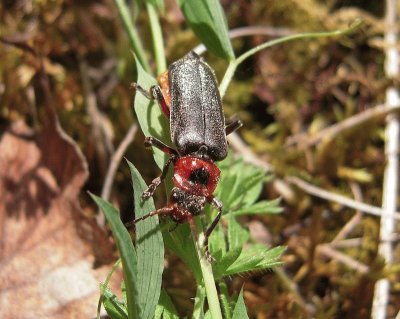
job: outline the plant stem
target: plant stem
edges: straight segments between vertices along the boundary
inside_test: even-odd
[[[299,39],[310,38],[330,37],[334,36],[343,35],[352,32],[356,29],[360,27],[363,20],[357,19],[350,27],[345,29],[332,31],[320,32],[309,32],[296,34],[285,37],[280,38],[269,41],[257,46],[246,52],[237,58],[236,62],[238,65],[244,61],[244,60],[258,52],[267,48],[281,43]]]
[[[153,49],[156,61],[157,69],[157,74],[160,74],[165,71],[167,67],[166,62],[164,48],[164,44],[161,27],[159,21],[155,6],[149,2],[146,2],[146,6],[149,18],[150,26],[152,34]]]
[[[384,174],[382,202],[383,214],[381,217],[379,245],[378,252],[384,258],[387,265],[393,264],[393,244],[391,239],[395,230],[395,214],[397,201],[398,185],[398,158],[399,144],[400,124],[397,114],[389,114],[387,117],[387,125],[385,131],[385,149],[386,165]],[[385,51],[386,55],[385,68],[386,77],[389,80],[398,78],[399,74],[400,57],[397,47],[398,33],[397,29],[398,1],[394,0],[386,0],[386,16],[385,39]],[[387,318],[387,307],[389,302],[390,292],[390,282],[388,278],[384,278],[377,281],[375,286],[371,318],[376,319],[382,319]],[[386,103],[389,108],[394,108],[400,103],[400,94],[397,87],[394,85],[386,89]]]
[[[223,97],[230,82],[235,72],[238,65],[251,56],[269,47],[282,43],[298,39],[313,38],[328,37],[342,35],[353,32],[353,31],[361,26],[363,20],[357,19],[349,28],[345,29],[332,31],[322,32],[309,32],[296,34],[268,41],[251,49],[240,56],[236,59],[230,62],[226,71],[223,79],[220,85],[220,93],[221,97]]]
[[[221,82],[219,88],[221,98],[225,95],[227,88],[229,84],[232,79],[238,65],[236,61],[238,60],[233,60],[231,61],[230,61],[227,69],[225,73],[224,77]]]
[[[206,293],[209,310],[210,310],[212,319],[223,319],[217,290],[211,264],[207,260],[203,252],[202,245],[200,245],[204,240],[204,235],[201,224],[198,218],[195,218],[196,229],[199,234],[198,241],[195,245],[197,252],[198,256],[203,277],[204,285]]]
[[[127,32],[130,43],[134,53],[135,53],[143,68],[149,73],[150,68],[148,63],[145,57],[145,53],[139,37],[133,24],[130,15],[129,11],[126,4],[124,0],[114,0],[121,18],[124,27]]]
[[[220,296],[224,317],[226,319],[231,319],[232,317],[230,306],[228,298],[229,294],[228,293],[228,289],[226,283],[220,280],[219,285]]]

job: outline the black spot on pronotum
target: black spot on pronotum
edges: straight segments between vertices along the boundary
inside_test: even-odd
[[[191,173],[189,177],[189,180],[194,183],[199,183],[203,185],[207,185],[209,180],[210,176],[209,172],[206,169],[202,168],[197,168],[199,169],[194,169]]]

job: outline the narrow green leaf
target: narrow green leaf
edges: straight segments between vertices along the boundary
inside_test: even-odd
[[[119,258],[114,264],[108,274],[105,281],[103,281],[105,282],[100,284],[100,296],[98,304],[97,315],[97,319],[100,319],[100,315],[101,305],[105,302],[105,298],[110,298],[107,296],[105,296],[105,293],[106,289],[110,289],[108,287],[109,282],[112,276],[115,271],[119,266],[121,263],[121,259]],[[123,306],[125,310],[126,316],[127,318],[126,301],[126,297],[124,300]],[[115,296],[113,292],[109,290],[110,294]],[[107,311],[107,309],[105,303],[104,305]]]
[[[280,202],[280,198],[273,200],[266,200],[260,201],[252,205],[235,210],[231,212],[232,215],[237,216],[245,215],[264,214],[274,214],[281,213],[283,209],[279,206]]]
[[[256,271],[270,268],[283,264],[278,260],[286,247],[276,247],[268,250],[264,245],[257,244],[251,246],[245,250],[239,247],[229,251],[213,266],[214,274],[217,279],[224,277],[246,272]]]
[[[207,47],[209,51],[218,56],[225,59],[230,60],[234,60],[234,55],[228,33],[228,28],[223,9],[218,0],[178,0],[181,9],[187,21],[194,32],[201,41]]]
[[[138,303],[138,298],[137,277],[136,273],[137,269],[137,259],[130,235],[121,221],[119,216],[119,212],[108,202],[97,196],[90,194],[90,195],[96,203],[103,211],[109,224],[121,258],[123,267],[124,279],[127,286],[127,298],[128,318],[133,319],[140,318],[140,307]]]
[[[155,101],[150,101],[144,96],[140,92],[136,92],[134,103],[134,109],[138,119],[141,128],[145,136],[153,136],[167,144],[171,145],[172,143],[169,137],[169,125],[168,121]],[[138,76],[137,82],[144,90],[149,90],[152,85],[157,85],[157,81],[144,70],[138,60],[135,57]],[[155,161],[161,170],[168,157],[163,152],[157,149],[153,149]]]
[[[224,203],[224,211],[229,211],[242,209],[246,209],[247,206],[251,205],[256,201],[260,194],[265,180],[265,174],[262,170],[251,165],[246,164],[240,159],[234,161],[230,156],[226,160],[219,165],[221,172],[221,179],[215,195]]]
[[[247,242],[250,237],[249,231],[242,226],[236,219],[232,214],[229,214],[228,219],[229,219],[228,230],[228,244],[230,249],[234,249],[240,247],[241,247]]]
[[[224,206],[224,212],[229,211],[232,206],[233,200],[237,198],[235,190],[238,184],[238,176],[232,172],[230,172],[227,170],[223,170],[221,173],[221,180],[217,188],[216,193],[216,197],[221,200]],[[236,169],[233,165],[232,170]],[[242,194],[238,196],[242,196]]]
[[[140,306],[142,310],[142,314],[141,318],[145,319],[149,319],[153,318],[154,314],[159,298],[161,290],[161,285],[164,262],[164,247],[161,233],[159,229],[158,216],[153,216],[137,223],[136,226],[136,242],[137,264],[137,285],[139,293]],[[134,189],[135,217],[137,218],[145,215],[155,210],[153,201],[151,198],[145,201],[141,200],[141,195],[147,187],[134,165],[128,161]]]
[[[126,286],[124,281],[122,281],[121,284],[121,291],[123,299],[123,300],[126,304],[127,301],[126,292]]]
[[[114,2],[120,15],[121,20],[126,31],[132,48],[134,52],[137,57],[139,62],[146,70],[150,69],[145,56],[145,52],[139,36],[134,25],[130,14],[129,9],[125,1],[126,0],[114,0]]]
[[[190,228],[188,224],[182,224],[177,227],[173,232],[167,230],[163,232],[164,239],[166,246],[178,256],[189,268],[192,271],[197,283],[201,283],[202,281],[201,269],[200,266]]]
[[[164,11],[164,0],[144,0],[147,2],[153,5],[159,10],[162,12]]]
[[[241,290],[238,298],[233,312],[232,319],[244,319],[249,318],[247,312],[243,297],[243,287]]]
[[[162,289],[159,301],[154,318],[155,319],[162,319],[160,318],[167,319],[179,319],[179,317],[175,308],[169,296],[164,289],[163,291]]]
[[[227,269],[238,259],[242,251],[242,247],[240,247],[230,250],[219,259],[218,258],[218,263],[213,264],[214,277],[218,279],[224,277],[226,274]]]
[[[103,299],[103,304],[105,309],[110,317],[114,319],[127,319],[128,317],[128,313],[126,307],[126,305],[118,299],[116,295],[112,292],[110,288],[108,288],[105,284],[101,284],[101,291]]]
[[[225,240],[225,235],[223,229],[221,228],[219,224],[214,230],[211,235],[209,239],[209,245],[210,251],[217,262],[219,260],[215,254],[217,252],[225,253],[227,249],[227,246]]]
[[[271,249],[266,249],[264,245],[259,244],[255,244],[246,249],[242,251],[240,255],[225,271],[224,276],[227,276],[245,272],[249,272],[259,270],[271,268],[278,265],[283,264],[278,260],[285,249],[284,247],[275,247]]]

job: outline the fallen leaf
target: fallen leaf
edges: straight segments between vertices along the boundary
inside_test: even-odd
[[[73,140],[62,130],[54,113],[50,109],[40,131],[34,131],[21,121],[13,123],[8,131],[1,136],[0,145],[0,221],[0,318],[95,318],[99,293],[99,283],[104,280],[111,265],[93,268],[96,258],[94,252],[98,250],[94,243],[96,238],[102,238],[103,257],[110,263],[113,250],[104,231],[98,228],[93,219],[84,217],[79,206],[78,196],[88,176],[86,160]],[[49,92],[44,89],[48,108],[51,98]],[[121,279],[121,274],[114,277],[114,287]]]

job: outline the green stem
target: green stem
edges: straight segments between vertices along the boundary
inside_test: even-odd
[[[203,318],[204,316],[204,310],[203,312],[204,307],[205,295],[205,290],[204,286],[200,285],[197,286],[196,296],[194,302],[193,313],[192,318],[195,319]]]
[[[149,18],[150,26],[152,34],[153,49],[156,61],[157,69],[157,74],[160,74],[165,71],[167,67],[166,62],[164,48],[164,44],[161,27],[159,21],[155,6],[149,2],[146,2],[146,6]]]
[[[211,315],[211,319],[223,319],[220,303],[215,281],[212,270],[212,266],[207,260],[204,254],[202,245],[200,245],[204,240],[204,235],[201,224],[197,217],[195,220],[197,233],[200,229],[201,231],[198,237],[198,241],[195,245],[197,252],[198,256],[203,277],[204,284],[207,298],[208,305]]]
[[[127,32],[130,43],[132,48],[134,52],[141,64],[144,69],[149,73],[150,68],[148,63],[145,57],[145,53],[139,37],[133,24],[130,15],[129,11],[124,0],[114,0],[121,18],[124,27]]]
[[[282,43],[294,40],[308,38],[313,38],[328,37],[342,35],[347,34],[352,32],[361,26],[363,22],[361,19],[356,19],[352,25],[348,28],[340,30],[331,31],[323,32],[309,32],[292,35],[276,39],[269,41],[257,46],[246,52],[240,56],[236,59],[230,62],[223,79],[220,85],[220,91],[221,97],[223,97],[230,82],[239,64],[251,56],[269,47]]]
[[[238,60],[233,60],[231,61],[230,61],[227,69],[225,73],[224,77],[221,82],[219,88],[221,98],[225,95],[227,88],[232,79],[238,65],[236,61]]]
[[[280,43],[286,42],[299,39],[308,38],[333,37],[332,36],[344,35],[351,32],[360,27],[363,20],[357,19],[350,27],[345,29],[332,31],[320,32],[309,32],[292,35],[285,37],[276,39],[262,44],[255,47],[241,55],[236,60],[237,66],[241,63],[246,59],[252,55],[264,49]]]
[[[220,298],[223,309],[224,317],[226,319],[231,319],[232,317],[230,306],[228,298],[229,294],[228,293],[228,289],[226,283],[222,281],[220,281],[219,284]]]

